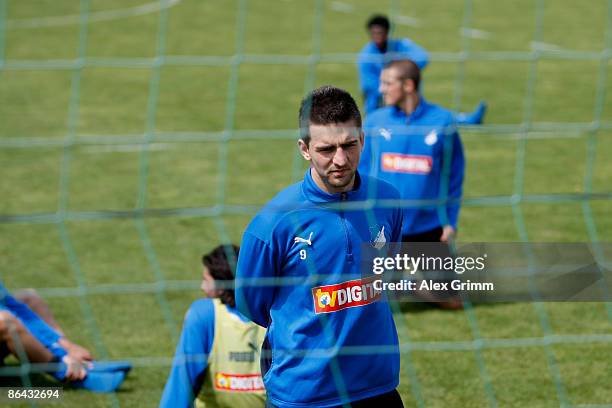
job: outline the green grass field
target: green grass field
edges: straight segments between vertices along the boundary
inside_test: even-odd
[[[497,241],[581,242],[612,241],[612,91],[612,67],[601,50],[612,48],[612,6],[611,2],[444,0],[438,1],[176,0],[162,13],[154,0],[30,1],[0,0],[0,279],[11,289],[34,287],[44,294],[72,340],[90,347],[99,358],[132,359],[136,366],[118,393],[106,396],[67,390],[65,406],[153,406],[159,401],[184,312],[199,294],[200,255],[228,238],[237,243],[255,208],[301,176],[304,165],[297,156],[294,139],[298,104],[306,89],[328,83],[344,87],[358,97],[357,75],[351,57],[367,40],[363,22],[375,10],[401,16],[395,34],[410,37],[432,53],[433,60],[425,72],[424,91],[428,99],[459,110],[469,110],[482,98],[490,104],[485,128],[462,131],[468,163],[459,239],[466,242]],[[448,407],[511,406],[612,406],[612,309],[601,303],[483,304],[462,312],[447,312],[414,306],[395,314],[404,349],[400,390],[406,406]],[[84,27],[77,22],[82,9],[91,21]],[[52,384],[42,376],[33,376],[35,385]],[[322,57],[317,65],[306,57],[312,54]],[[476,29],[469,38],[461,27]],[[79,284],[89,292],[79,297]],[[463,62],[460,51],[471,51]]]

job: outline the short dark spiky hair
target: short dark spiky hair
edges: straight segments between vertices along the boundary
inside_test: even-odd
[[[202,256],[202,264],[207,267],[211,275],[215,280],[232,281],[234,280],[234,272],[239,252],[239,249],[236,245],[219,245],[210,252]],[[220,297],[221,302],[231,307],[235,307],[235,294],[234,289],[225,287],[222,290]]]
[[[367,22],[366,27],[368,30],[372,28],[371,27],[375,26],[379,26],[384,28],[387,32],[390,30],[390,22],[388,18],[384,15],[377,14],[370,17]]]
[[[309,124],[321,125],[336,124],[354,121],[356,127],[361,128],[362,122],[361,115],[356,103],[352,96],[345,90],[332,86],[327,85],[318,88],[312,91],[302,100],[299,112],[300,139],[308,145],[310,141]]]

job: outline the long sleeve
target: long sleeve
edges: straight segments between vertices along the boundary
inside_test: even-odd
[[[235,293],[237,310],[255,323],[263,327],[268,327],[270,320],[270,311],[275,297],[275,279],[277,275],[277,265],[278,257],[273,247],[247,230],[243,237],[237,267]]]
[[[214,305],[210,299],[202,299],[193,303],[186,315],[180,339],[176,349],[172,367],[160,402],[160,407],[192,407],[195,397],[201,388],[208,363],[208,356],[211,352],[214,336]]]
[[[366,113],[370,113],[378,108],[381,95],[379,91],[380,74],[382,69],[382,62],[374,62],[370,59],[378,58],[382,61],[382,55],[361,53],[358,62],[358,70],[360,82],[360,86],[364,100],[364,109]]]
[[[50,326],[41,318],[29,308],[29,306],[16,299],[2,286],[0,289],[2,290],[0,304],[0,309],[4,309],[10,312],[21,321],[31,334],[57,358],[61,358],[67,353],[59,346],[58,341],[62,336]]]
[[[453,228],[457,229],[458,220],[460,208],[460,200],[462,196],[462,192],[465,169],[465,161],[462,143],[458,133],[454,132],[452,136],[452,160],[450,168],[448,191],[448,197],[449,201],[447,205],[447,210],[448,222]]]
[[[373,92],[377,93],[379,86],[379,77],[382,66],[382,54],[378,54],[373,51],[369,45],[359,55],[357,64],[361,90],[364,95]]]

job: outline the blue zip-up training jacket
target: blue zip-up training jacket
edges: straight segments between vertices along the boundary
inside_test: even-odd
[[[445,225],[452,225],[456,230],[458,221],[464,176],[465,164],[462,143],[454,125],[452,112],[428,102],[421,96],[417,107],[409,116],[402,110],[394,106],[389,106],[378,110],[367,117],[364,124],[365,144],[359,167],[360,172],[387,181],[399,190],[403,200],[428,200],[404,207],[403,235],[420,233]],[[450,163],[445,167],[444,157],[450,157]]]
[[[60,359],[68,353],[57,343],[62,336],[30,309],[28,305],[14,298],[6,288],[0,282],[0,311],[7,311],[19,319],[32,335],[34,337],[53,354],[56,359]]]
[[[360,52],[358,58],[358,71],[361,89],[364,99],[364,107],[366,114],[369,114],[378,108],[381,97],[379,90],[380,76],[384,66],[391,61],[403,59],[411,59],[422,71],[428,63],[428,55],[425,49],[408,39],[394,39],[390,38],[387,42],[387,48],[384,53],[376,46],[374,42],[369,42]]]
[[[402,210],[394,207],[381,208],[374,203],[374,209],[352,208],[337,208],[341,202],[364,207],[364,200],[397,200],[400,193],[386,182],[356,175],[355,190],[345,193],[329,194],[321,190],[312,179],[309,168],[303,181],[283,190],[263,208],[251,222],[244,233],[237,267],[236,292],[237,309],[256,323],[268,329],[266,336],[272,352],[270,367],[263,375],[268,399],[278,407],[329,407],[390,392],[398,386],[400,360],[396,330],[389,304],[382,300],[380,293],[374,293],[371,283],[363,279],[360,268],[362,245],[400,242]]]

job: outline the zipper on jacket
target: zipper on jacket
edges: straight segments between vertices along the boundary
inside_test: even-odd
[[[340,216],[345,235],[347,246],[346,262],[352,263],[353,261],[352,245],[351,243],[350,236],[345,216],[344,209],[340,209]],[[343,203],[346,202],[348,195],[345,191],[341,195],[341,200]]]

